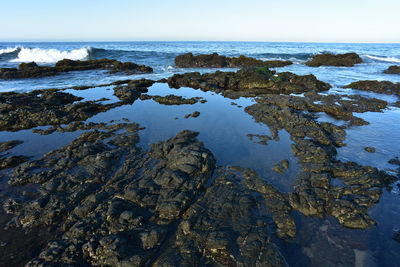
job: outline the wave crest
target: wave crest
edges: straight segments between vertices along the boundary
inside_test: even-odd
[[[84,47],[86,48],[81,48],[69,51],[60,51],[56,49],[25,48],[21,48],[18,54],[18,57],[9,62],[31,62],[33,61],[39,63],[54,63],[63,59],[80,60],[87,58],[89,56],[91,49],[90,47]]]
[[[377,61],[391,62],[400,63],[400,59],[399,58],[391,57],[380,57],[376,56],[366,55],[366,57]]]

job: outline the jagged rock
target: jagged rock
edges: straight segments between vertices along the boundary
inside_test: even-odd
[[[128,103],[133,103],[135,100],[139,98],[142,93],[144,93],[148,92],[148,87],[152,86],[153,85],[155,81],[144,79],[140,79],[142,80],[135,80],[131,81],[126,85],[122,85],[115,87],[114,88],[114,95],[118,97],[120,100],[130,102]]]
[[[10,140],[12,141],[0,142],[0,152],[4,152],[13,148],[18,145],[22,144],[24,142],[20,140]]]
[[[8,228],[19,227],[29,229],[38,225],[58,229],[59,233],[40,254],[29,262],[26,266],[33,266],[53,264],[60,265],[142,265],[158,255],[159,249],[166,238],[169,230],[201,192],[213,173],[215,161],[210,151],[204,148],[203,144],[196,139],[197,133],[184,131],[169,140],[152,145],[150,151],[142,153],[136,145],[138,141],[138,124],[121,124],[106,131],[92,131],[83,134],[66,147],[48,153],[41,159],[17,167],[9,182],[13,185],[32,183],[40,184],[40,194],[38,198],[15,201],[11,199],[6,202],[4,207],[7,212],[15,214],[15,218],[8,224]]]
[[[48,89],[46,90],[38,90],[26,93],[16,93],[14,92],[0,93],[0,130],[5,131],[17,131],[23,129],[30,129],[39,126],[68,124],[77,121],[83,121],[101,112],[104,112],[116,107],[132,103],[139,92],[145,89],[132,89],[134,92],[129,89],[116,89],[118,95],[123,99],[122,101],[108,104],[102,104],[97,101],[93,101],[77,102],[83,99],[68,93],[61,92],[56,89]],[[136,83],[133,80],[132,84]]]
[[[206,191],[205,195],[187,210],[175,234],[167,245],[166,249],[154,263],[154,266],[288,266],[271,240],[272,236],[267,224],[266,218],[262,215],[266,207],[277,215],[275,218],[284,234],[284,226],[290,226],[286,230],[291,229],[288,233],[292,235],[295,230],[294,222],[288,214],[290,209],[285,199],[280,193],[264,183],[250,171],[238,172],[227,169],[220,169],[212,184]],[[253,194],[254,191],[259,193],[259,197]],[[266,199],[263,205],[263,198]]]
[[[368,91],[378,93],[392,95],[396,95],[400,97],[400,83],[393,83],[389,81],[364,80],[360,81],[357,81],[345,86],[344,88],[350,88],[364,91]]]
[[[27,63],[21,63],[18,68],[0,68],[0,79],[12,79],[31,78],[35,78],[55,75],[59,73],[71,71],[78,71],[100,69],[105,69],[109,70],[109,73],[114,73],[120,71],[124,71],[131,74],[134,73],[152,73],[153,69],[147,66],[142,65],[138,65],[134,63],[128,62],[123,63],[119,61],[112,59],[108,59],[88,60],[84,61],[76,60],[64,59],[57,62],[54,67],[48,66],[38,66],[35,62]]]
[[[397,65],[393,65],[388,68],[389,69],[384,70],[384,73],[389,74],[400,74],[400,66]]]
[[[359,55],[355,53],[337,54],[336,55],[328,53],[324,53],[326,54],[320,54],[314,55],[312,59],[305,63],[306,65],[311,67],[328,66],[340,66],[351,67],[355,65],[355,64],[362,63],[362,60]]]
[[[303,171],[298,175],[294,185],[294,192],[289,194],[289,200],[292,208],[307,216],[312,216],[323,218],[328,215],[335,217],[344,227],[362,229],[371,227],[376,224],[367,213],[368,209],[378,202],[384,186],[399,179],[369,166],[361,166],[351,162],[343,163],[335,159],[336,153],[336,147],[342,146],[345,138],[345,130],[331,123],[316,121],[314,116],[310,112],[317,111],[315,104],[310,104],[307,96],[303,99],[290,96],[272,96],[257,99],[257,104],[246,107],[245,111],[254,117],[255,121],[265,123],[269,128],[274,139],[278,139],[278,131],[284,129],[290,134],[293,141],[292,152],[298,159]],[[333,186],[330,181],[334,179],[339,179],[344,182],[344,186]]]
[[[241,96],[256,96],[269,93],[285,94],[296,93],[301,93],[311,91],[324,91],[332,87],[328,84],[317,80],[315,76],[311,75],[299,76],[289,72],[285,72],[277,74],[265,67],[261,68],[256,68],[242,69],[236,72],[226,72],[216,71],[216,72],[202,75],[198,72],[181,74],[176,74],[168,79],[169,86],[173,88],[190,87],[195,89],[199,88],[204,91],[212,91],[223,94],[225,96],[233,98],[237,98]]]
[[[281,61],[277,60],[273,61],[264,61],[242,55],[238,57],[229,57],[218,55],[217,53],[209,54],[202,54],[195,56],[191,53],[188,53],[175,57],[175,63],[176,67],[181,68],[231,68],[254,67],[262,67],[266,66],[270,68],[279,67],[283,67],[294,63],[290,61]]]
[[[155,95],[141,95],[140,99],[143,100],[151,99],[155,101],[160,104],[167,105],[180,105],[191,104],[189,105],[196,104],[201,98],[199,97],[185,98],[181,96],[178,96],[170,94],[170,95],[163,96]]]

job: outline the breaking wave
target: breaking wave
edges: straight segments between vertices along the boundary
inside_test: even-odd
[[[378,61],[391,62],[400,63],[400,59],[395,57],[381,57],[375,56],[367,55],[364,57]]]
[[[10,62],[31,62],[33,61],[39,63],[54,63],[60,60],[66,59],[77,60],[82,60],[88,58],[90,54],[92,47],[85,47],[69,51],[62,51],[55,49],[51,49],[29,48],[20,48],[17,58],[10,60]]]

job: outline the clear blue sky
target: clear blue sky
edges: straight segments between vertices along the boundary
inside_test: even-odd
[[[335,0],[331,1],[317,0],[239,0],[203,0],[197,1],[183,0],[16,0],[3,0],[0,6],[0,41],[94,41],[163,40],[270,41],[348,42],[400,42],[400,0]]]

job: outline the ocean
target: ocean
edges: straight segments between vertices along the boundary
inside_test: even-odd
[[[218,69],[196,68],[183,69],[175,67],[173,58],[184,53],[205,54],[216,52],[221,55],[230,56],[244,55],[264,60],[291,60],[295,64],[273,70],[280,72],[288,71],[300,75],[312,74],[333,86],[326,94],[359,95],[381,99],[388,102],[388,107],[381,112],[370,112],[354,114],[370,123],[366,125],[349,127],[346,131],[345,146],[338,148],[337,160],[352,161],[362,165],[367,165],[395,174],[397,168],[387,161],[400,155],[400,109],[395,103],[400,100],[395,95],[385,95],[343,88],[347,84],[360,80],[371,80],[400,82],[400,75],[383,74],[383,70],[392,65],[400,65],[400,44],[293,43],[263,42],[76,42],[12,43],[0,43],[0,67],[16,67],[22,62],[35,62],[40,65],[51,65],[65,58],[79,60],[107,58],[147,65],[154,69],[154,73],[127,75],[123,73],[107,74],[103,70],[71,72],[43,78],[0,81],[0,92],[27,92],[38,89],[65,88],[76,86],[96,86],[120,80],[145,78],[156,80],[169,77],[175,74],[196,71],[203,73],[214,72]],[[292,140],[285,130],[279,131],[279,140],[271,140],[266,147],[250,140],[248,134],[269,135],[269,126],[257,122],[242,109],[255,103],[254,98],[229,99],[217,94],[188,88],[172,89],[165,84],[156,83],[149,89],[149,93],[163,96],[171,94],[187,97],[202,97],[208,101],[204,104],[169,106],[161,105],[155,102],[138,100],[131,105],[124,105],[93,116],[86,122],[100,122],[121,121],[126,118],[146,128],[139,133],[141,148],[148,149],[153,143],[170,138],[185,129],[199,131],[199,138],[214,155],[219,166],[231,165],[254,169],[262,178],[283,192],[288,193],[293,191],[293,184],[301,168],[291,151]],[[368,212],[379,225],[369,230],[356,230],[344,228],[333,218],[320,219],[304,216],[299,213],[294,214],[298,230],[297,237],[290,241],[278,243],[290,266],[308,265],[315,266],[324,263],[328,266],[397,266],[400,258],[400,244],[392,239],[392,231],[400,226],[400,196],[398,188],[396,184],[384,189],[380,201]],[[56,132],[49,135],[41,135],[24,129],[16,132],[0,131],[0,142],[21,139],[24,143],[10,150],[11,155],[27,155],[31,160],[39,158],[48,152],[68,144],[82,132]],[[327,52],[336,54],[354,52],[361,56],[363,63],[350,67],[309,67],[303,64],[314,55]],[[89,100],[107,98],[110,103],[118,99],[113,95],[112,87],[96,87],[86,90],[78,91],[70,89],[65,91]],[[291,166],[284,176],[271,170],[275,163],[287,158]],[[5,179],[0,180],[0,191],[4,197],[15,193]],[[364,244],[353,245],[351,237],[356,235],[363,236]],[[321,113],[319,120],[340,124],[341,122]],[[184,119],[185,115],[197,110],[201,115],[197,118]],[[365,152],[364,147],[375,147],[376,153]],[[219,69],[223,71],[235,71],[238,69]],[[314,231],[321,233],[312,238]],[[41,125],[40,129],[49,128]]]

